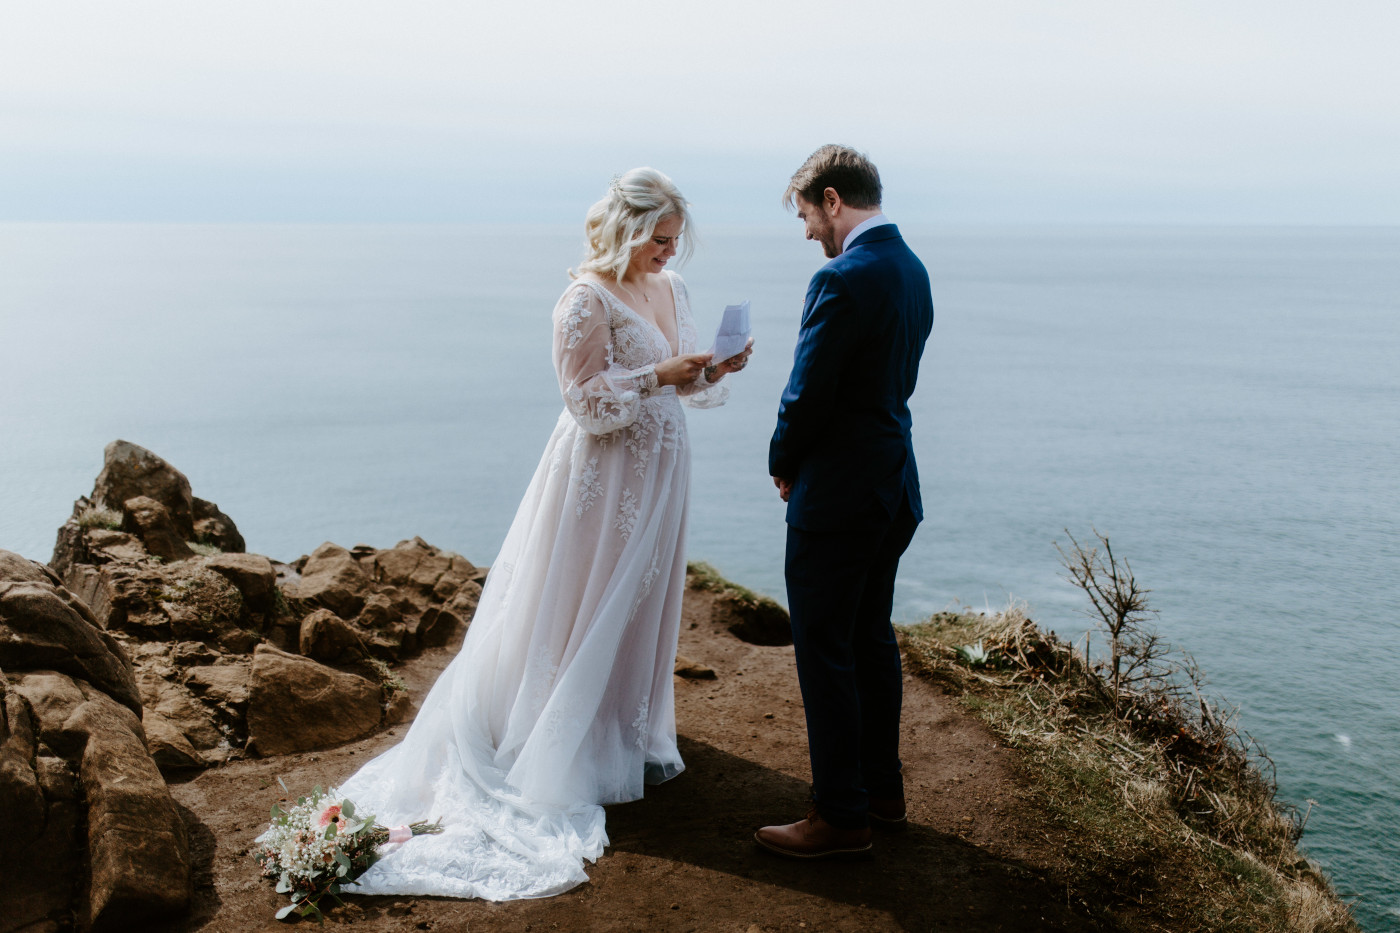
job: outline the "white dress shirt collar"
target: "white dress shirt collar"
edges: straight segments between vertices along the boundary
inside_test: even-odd
[[[851,230],[845,238],[842,245],[842,252],[846,251],[857,237],[866,231],[874,227],[891,223],[887,217],[881,212],[859,224]]]

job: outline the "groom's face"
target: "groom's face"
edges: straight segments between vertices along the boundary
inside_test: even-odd
[[[814,205],[808,202],[800,195],[794,197],[798,218],[804,221],[806,238],[820,243],[827,258],[835,258],[840,252],[833,223],[822,205]]]

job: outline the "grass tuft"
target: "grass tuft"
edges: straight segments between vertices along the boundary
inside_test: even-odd
[[[121,512],[106,507],[90,506],[78,514],[77,522],[80,528],[102,528],[110,530],[120,530],[123,522],[123,516]]]
[[[780,606],[771,598],[757,593],[724,577],[717,569],[705,562],[688,562],[687,567],[687,587],[698,590],[712,592],[717,595],[729,597],[749,606],[770,605],[782,611]]]

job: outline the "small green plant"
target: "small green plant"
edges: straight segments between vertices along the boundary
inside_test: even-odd
[[[104,507],[90,506],[82,511],[77,518],[77,522],[80,528],[102,528],[110,530],[120,530],[123,520],[122,512]]]
[[[365,659],[377,675],[386,699],[397,693],[406,692],[407,688],[405,683],[400,676],[391,669],[387,663],[380,659],[372,656]]]
[[[991,653],[984,646],[980,639],[976,644],[959,646],[956,650],[957,657],[970,667],[985,667],[992,661]]]
[[[196,554],[200,556],[208,557],[223,553],[221,549],[212,544],[200,542],[192,541],[185,544]]]

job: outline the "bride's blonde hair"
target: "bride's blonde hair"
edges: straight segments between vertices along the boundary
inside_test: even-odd
[[[648,167],[640,167],[614,177],[606,196],[589,209],[585,220],[586,256],[576,269],[568,270],[571,278],[589,272],[619,280],[627,270],[633,250],[644,244],[652,237],[659,222],[670,217],[679,217],[683,234],[678,247],[679,263],[684,263],[693,252],[694,240],[688,203],[667,175]]]

